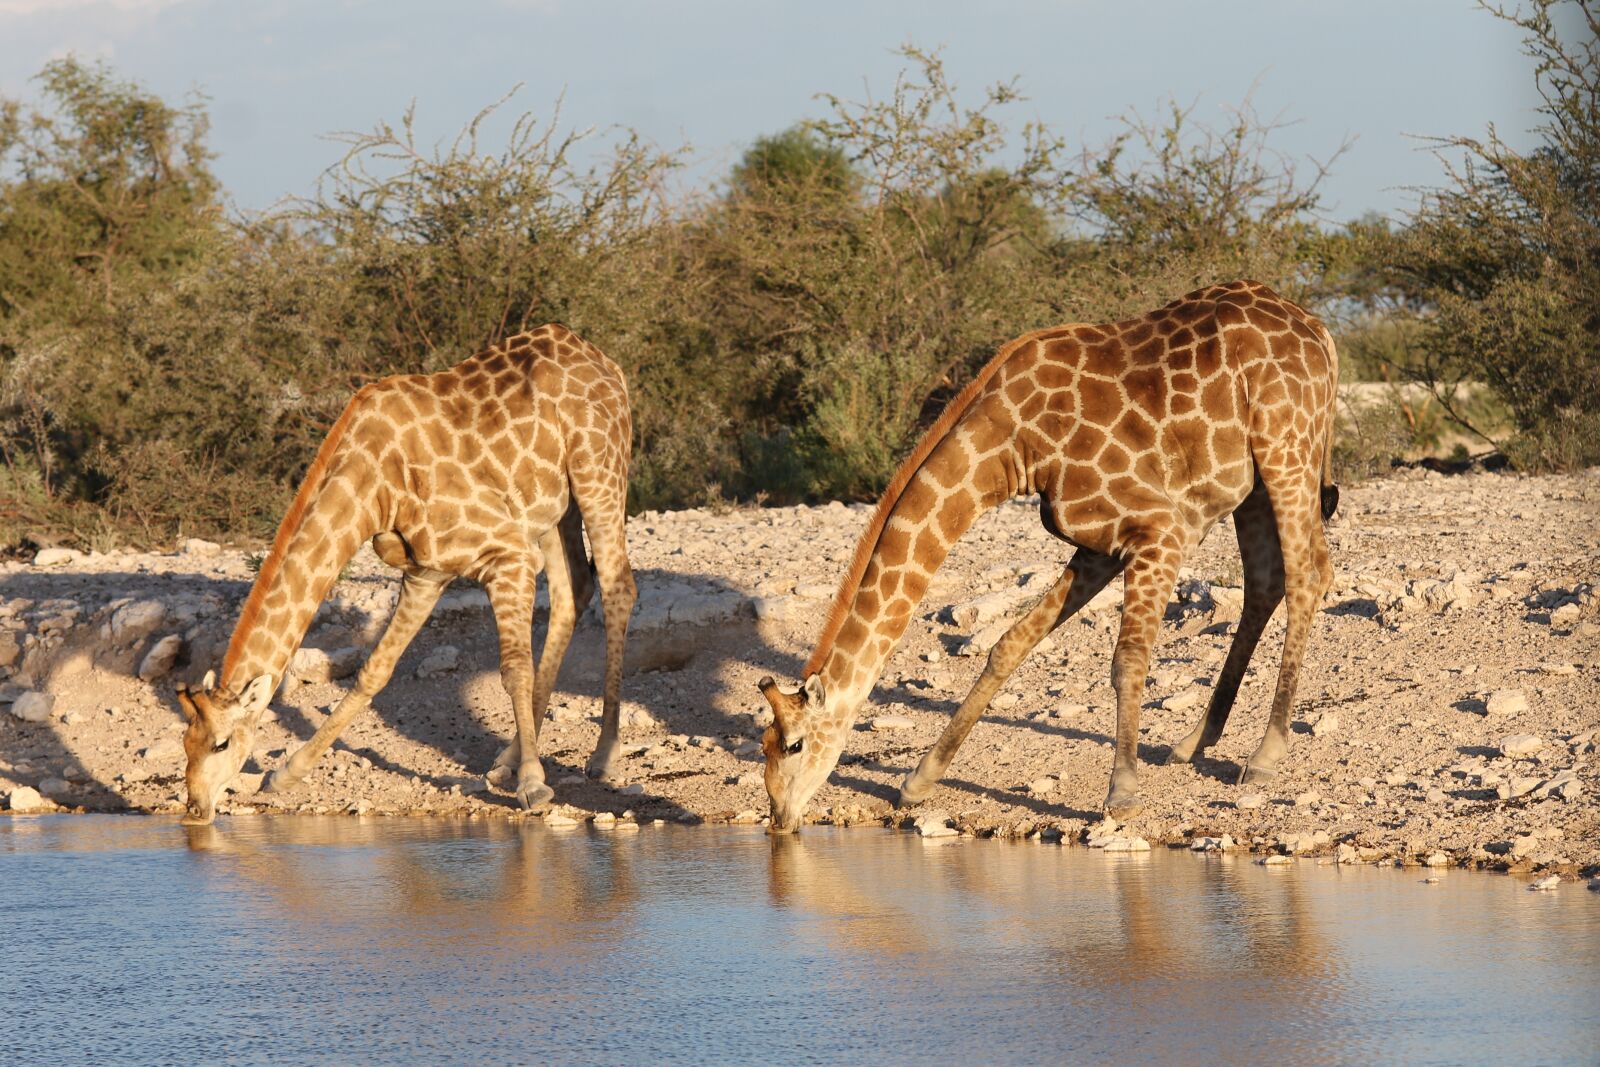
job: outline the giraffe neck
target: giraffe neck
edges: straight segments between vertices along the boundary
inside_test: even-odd
[[[953,546],[981,514],[1027,487],[1019,483],[1020,467],[1013,448],[1006,446],[974,462],[960,427],[932,451],[888,513],[830,650],[816,660],[832,707],[846,712],[845,718],[836,724],[842,734],[853,722],[920,603],[932,579]]]
[[[326,464],[320,454],[279,529],[259,572],[230,641],[221,672],[221,686],[236,694],[262,673],[270,675],[276,688],[323,600],[342,569],[363,543],[380,530],[379,488],[374,477],[362,477],[363,464]]]

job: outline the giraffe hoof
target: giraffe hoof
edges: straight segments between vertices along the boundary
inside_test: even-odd
[[[1198,750],[1181,743],[1172,747],[1165,760],[1165,765],[1176,765],[1191,764]]]
[[[1249,766],[1247,765],[1241,773],[1237,784],[1241,786],[1261,785],[1270,782],[1276,775],[1275,770]]]
[[[931,782],[924,783],[918,780],[914,772],[907,775],[903,781],[894,802],[895,808],[904,808],[917,805],[924,801],[931,793],[935,784]]]
[[[542,782],[535,784],[518,788],[517,795],[518,801],[523,810],[532,814],[541,814],[549,810],[552,804],[554,796],[553,789]]]
[[[1129,791],[1114,790],[1108,795],[1104,808],[1106,815],[1118,822],[1124,822],[1138,815],[1143,809],[1143,805],[1137,795]]]
[[[299,785],[304,779],[300,776],[292,775],[284,767],[269,772],[263,781],[259,791],[263,793],[281,793],[289,791]]]
[[[589,778],[597,780],[607,785],[620,783],[620,779],[615,772],[614,765],[614,757],[616,746],[604,753],[597,751],[585,765],[585,773]]]

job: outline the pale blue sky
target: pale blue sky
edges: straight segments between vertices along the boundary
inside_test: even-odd
[[[1101,144],[1127,108],[1155,115],[1164,97],[1198,103],[1196,118],[1217,123],[1254,88],[1256,111],[1295,122],[1271,142],[1286,155],[1324,158],[1348,136],[1357,138],[1325,187],[1324,215],[1339,221],[1373,210],[1395,213],[1415,202],[1406,187],[1438,183],[1440,165],[1407,134],[1481,133],[1492,120],[1513,143],[1527,143],[1535,99],[1518,31],[1461,0],[1255,0],[1083,2],[954,2],[699,0],[677,3],[546,0],[390,0],[0,0],[0,95],[31,97],[30,77],[50,58],[68,52],[109,59],[117,71],[174,100],[193,88],[209,95],[218,172],[239,206],[259,209],[282,195],[309,193],[317,174],[341,154],[323,135],[397,119],[414,97],[423,134],[443,138],[519,81],[525,83],[514,106],[545,115],[562,92],[569,125],[629,124],[664,146],[693,145],[699,175],[721,174],[753,138],[822,112],[819,91],[850,97],[886,93],[904,62],[892,52],[903,41],[943,50],[949,75],[974,98],[983,85],[1016,75],[1028,100],[1012,114],[1041,120],[1073,140]]]

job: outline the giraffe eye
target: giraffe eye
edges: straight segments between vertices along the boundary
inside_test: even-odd
[[[798,754],[803,749],[804,741],[804,737],[800,737],[795,740],[784,748],[785,753],[791,755]]]

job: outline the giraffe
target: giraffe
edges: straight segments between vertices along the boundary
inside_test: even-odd
[[[511,696],[517,735],[498,756],[490,775],[516,770],[516,794],[524,809],[542,810],[553,797],[537,755],[540,724],[576,620],[598,581],[607,636],[601,736],[587,769],[591,776],[609,778],[616,757],[623,651],[636,590],[628,560],[624,529],[631,428],[626,384],[618,366],[563,325],[553,324],[508,339],[438,374],[388,377],[359,389],[323,441],[268,552],[230,640],[219,675],[208,673],[198,692],[180,686],[177,697],[186,718],[187,823],[211,822],[217,799],[251,753],[259,722],[309,624],[343,565],[368,538],[381,559],[403,571],[399,598],[388,626],[347,694],[314,733],[263,786],[270,791],[294,786],[382,687],[450,581],[460,575],[483,583],[497,624],[502,682]],[[537,575],[545,571],[551,608],[538,670],[533,669],[531,625]],[[582,541],[586,528],[593,555],[593,577]]]
[[[1152,648],[1182,560],[1221,517],[1233,514],[1245,573],[1245,607],[1204,719],[1170,751],[1169,761],[1184,763],[1218,740],[1261,632],[1280,601],[1287,600],[1287,631],[1267,731],[1240,774],[1244,784],[1269,780],[1287,749],[1288,718],[1314,612],[1333,575],[1322,526],[1338,502],[1330,468],[1337,358],[1332,338],[1317,318],[1258,282],[1237,281],[1193,291],[1144,316],[1111,324],[1072,324],[1030,333],[1006,344],[934,423],[893,477],[863,535],[796,692],[765,678],[758,683],[775,716],[762,741],[773,832],[795,831],[809,801],[836,765],[855,717],[950,547],[982,512],[1013,496],[1038,492],[1044,528],[1076,549],[1059,580],[1004,634],[943,734],[901,783],[898,804],[925,800],[997,690],[1033,648],[1121,572],[1124,576],[1124,610],[1111,664],[1117,709],[1113,770],[1104,810],[1119,821],[1137,813],[1137,721]]]

